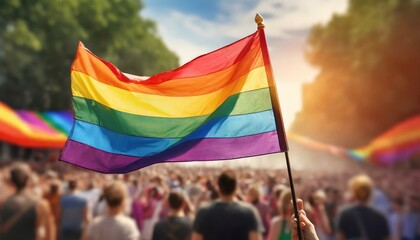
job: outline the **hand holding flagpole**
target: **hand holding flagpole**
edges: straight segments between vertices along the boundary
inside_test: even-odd
[[[255,17],[255,21],[257,25],[257,30],[261,31],[263,39],[261,39],[262,45],[262,50],[266,53],[265,58],[265,64],[271,69],[267,69],[267,73],[270,90],[273,110],[275,117],[277,127],[277,131],[284,131],[283,121],[281,115],[280,111],[280,107],[277,95],[277,91],[276,86],[271,67],[270,61],[268,56],[268,52],[264,31],[265,25],[263,22],[263,18],[258,12]],[[287,142],[284,141],[285,137],[285,132],[278,132],[279,145],[280,144],[282,149],[286,149],[285,154],[287,167],[292,198],[294,210],[294,215],[299,216],[298,208],[297,204],[297,200],[294,187],[292,174],[290,164],[288,153],[288,149]],[[301,229],[300,220],[297,216],[297,228],[298,236],[299,240],[303,240],[303,235]]]

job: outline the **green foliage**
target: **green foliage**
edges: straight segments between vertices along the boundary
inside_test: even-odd
[[[351,0],[346,14],[336,15],[324,26],[318,25],[313,28],[308,40],[309,48],[307,55],[308,60],[321,70],[314,82],[305,86],[303,94],[303,108],[295,120],[292,130],[319,140],[351,147],[365,144],[374,137],[400,121],[420,113],[420,1],[412,0]]]
[[[112,62],[123,71],[140,75],[150,75],[179,66],[177,56],[168,49],[157,35],[154,23],[140,16],[140,11],[143,7],[141,0],[8,0],[1,0],[0,5],[0,100],[5,102],[16,108],[27,108],[37,110],[66,109],[70,108],[71,97],[69,77],[70,73],[70,66],[74,58],[77,45],[80,39],[91,51]]]

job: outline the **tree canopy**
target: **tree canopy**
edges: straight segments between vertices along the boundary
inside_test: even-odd
[[[71,100],[70,83],[70,66],[74,58],[79,39],[94,53],[112,62],[123,71],[140,75],[151,75],[178,66],[178,57],[166,47],[158,35],[154,22],[141,17],[140,12],[143,6],[141,0],[73,0],[69,1],[51,0],[1,0],[0,5],[0,99],[15,108],[23,108],[39,110],[69,109]]]
[[[314,82],[305,85],[303,89],[303,110],[298,114],[292,127],[292,131],[326,142],[351,147],[363,145],[374,137],[400,121],[420,113],[420,2],[413,0],[350,0],[347,12],[339,15],[334,15],[326,25],[318,25],[314,26],[308,39],[307,59],[314,65],[320,68],[320,72]]]

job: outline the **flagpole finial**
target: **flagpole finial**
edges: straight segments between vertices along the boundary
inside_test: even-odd
[[[257,25],[257,27],[258,29],[266,27],[265,26],[265,24],[263,22],[264,19],[263,18],[258,12],[255,17],[255,22]]]

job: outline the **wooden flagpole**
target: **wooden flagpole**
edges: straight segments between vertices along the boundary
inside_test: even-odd
[[[303,240],[303,235],[301,229],[298,209],[297,202],[290,163],[289,158],[287,141],[282,117],[278,97],[277,90],[269,57],[264,29],[265,27],[262,16],[257,13],[255,17],[255,21],[258,27],[257,28],[260,33],[261,38],[260,40],[262,44],[261,45],[266,72],[268,81],[271,100],[274,116],[276,123],[277,134],[281,152],[284,151],[286,160],[287,168],[292,199],[294,209],[294,213],[296,217],[297,221],[297,226],[298,236],[299,240]]]

